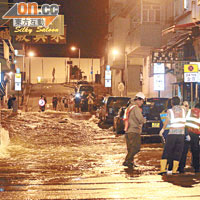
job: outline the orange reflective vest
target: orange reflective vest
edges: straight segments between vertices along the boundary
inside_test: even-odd
[[[200,109],[198,108],[194,108],[190,110],[189,109],[186,119],[186,126],[189,132],[195,133],[196,134],[200,134]]]
[[[129,124],[128,121],[130,111],[134,109],[133,108],[137,105],[133,105],[131,106],[126,108],[124,114],[123,118],[124,122],[124,131],[127,131],[128,129]]]

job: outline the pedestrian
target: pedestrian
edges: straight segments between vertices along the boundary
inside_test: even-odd
[[[78,113],[80,112],[80,109],[81,97],[78,96],[74,98],[75,108],[75,112]]]
[[[199,158],[200,149],[199,145],[200,127],[200,103],[197,103],[193,109],[189,110],[186,119],[186,127],[190,137],[191,138],[190,143],[190,147],[192,155],[192,164],[196,174],[197,173],[199,172],[200,156]],[[184,173],[184,168],[183,171]]]
[[[58,99],[55,93],[52,99],[53,110],[55,110],[56,112],[58,101]]]
[[[58,106],[57,106],[59,111],[62,111],[62,99],[61,95],[58,95]]]
[[[45,105],[46,103],[45,98],[42,94],[39,100],[39,105],[40,111],[44,112],[45,110]]]
[[[186,164],[187,156],[190,145],[190,143],[191,139],[189,134],[187,128],[185,128],[185,135],[184,146],[182,154],[179,165],[178,172],[180,173],[184,173],[184,169]],[[188,101],[184,101],[182,106],[185,110],[186,114],[186,117],[189,110],[189,105]]]
[[[88,109],[88,101],[87,96],[88,96],[86,92],[84,90],[81,97],[81,112],[86,112]]]
[[[7,103],[8,109],[11,109],[12,107],[12,98],[9,94],[8,98],[8,102]]]
[[[74,106],[74,98],[73,94],[70,94],[68,103],[69,111],[69,112],[73,112]]]
[[[167,106],[167,108],[163,110],[160,114],[160,127],[162,130],[165,120],[166,122],[167,114],[167,110],[172,108],[171,103],[171,99],[168,99]],[[169,124],[168,124],[165,129],[163,133],[160,135],[162,139],[163,144],[167,143],[166,142],[166,139],[169,132]]]
[[[142,92],[138,92],[135,97],[131,102],[131,103],[127,109],[126,108],[124,116],[125,130],[125,134],[127,149],[127,154],[123,163],[123,165],[128,167],[130,168],[134,167],[134,156],[140,151],[141,141],[141,137],[140,135],[142,131],[142,127],[145,122],[145,120],[142,114],[142,111],[141,106],[143,105],[145,98],[144,94]]]
[[[18,103],[15,95],[13,93],[12,98],[12,104],[13,112],[16,113],[17,113],[18,107]]]
[[[62,100],[64,106],[63,106],[65,111],[69,110],[68,109],[68,100],[67,95],[65,95]]]
[[[179,164],[183,150],[184,145],[185,131],[185,124],[186,120],[185,109],[180,106],[180,101],[179,97],[173,97],[171,101],[172,109],[168,109],[167,113],[167,117],[164,123],[163,127],[160,132],[160,136],[161,135],[165,132],[164,131],[168,124],[169,122],[170,129],[169,127],[169,131],[164,148],[161,161],[160,162],[160,173],[161,175],[167,172],[167,174],[176,174],[179,166]],[[172,169],[173,170],[169,169],[166,172],[167,164],[167,163],[172,163],[173,165]]]
[[[92,113],[93,111],[94,97],[93,98],[92,93],[89,93],[88,97],[87,95],[88,105],[88,111]]]

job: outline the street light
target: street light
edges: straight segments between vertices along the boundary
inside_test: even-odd
[[[114,56],[113,59],[115,61],[116,56],[120,54],[119,53],[118,49],[112,49],[112,55]]]
[[[31,82],[31,59],[34,55],[35,56],[34,52],[30,51],[28,54],[29,58],[29,85]]]
[[[80,48],[74,47],[76,46],[72,46],[71,49],[72,51],[76,51],[78,48],[79,57],[79,70],[80,68]]]

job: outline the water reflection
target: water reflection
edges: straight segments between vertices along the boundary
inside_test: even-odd
[[[162,145],[158,144],[143,144],[140,153],[136,156],[135,163],[139,166],[131,170],[123,167],[122,163],[126,154],[126,148],[124,136],[115,137],[111,128],[107,129],[101,129],[94,117],[88,120],[77,120],[72,118],[65,113],[31,113],[21,113],[21,115],[7,118],[6,122],[3,126],[9,131],[11,142],[6,149],[9,156],[0,157],[0,177],[4,177],[4,182],[0,178],[0,186],[6,191],[25,191],[18,199],[26,199],[37,196],[42,186],[48,190],[53,190],[55,185],[59,189],[65,185],[70,185],[69,192],[74,192],[71,188],[74,188],[70,184],[76,182],[82,182],[89,179],[98,181],[103,179],[106,183],[108,178],[112,178],[123,184],[124,181],[130,181],[130,192],[132,189],[132,181],[139,178],[157,174],[159,170],[159,162],[162,152]],[[191,185],[196,185],[199,177],[191,179]],[[172,179],[163,177],[163,181],[175,184]],[[115,191],[116,197],[118,196],[118,191]],[[114,192],[109,194],[114,197]],[[127,194],[125,190],[123,194]],[[4,114],[4,119],[7,117]],[[53,188],[49,189],[50,185]]]

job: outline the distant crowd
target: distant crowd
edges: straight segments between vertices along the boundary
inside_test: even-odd
[[[93,112],[94,109],[95,97],[92,93],[85,93],[83,92],[81,96],[77,96],[73,94],[67,95],[62,96],[61,94],[54,94],[54,96],[52,98],[52,109],[56,111],[60,111],[73,112],[73,111],[77,113],[82,112]],[[41,112],[45,111],[47,102],[47,99],[45,95],[44,94],[40,96],[39,103],[39,108]]]

